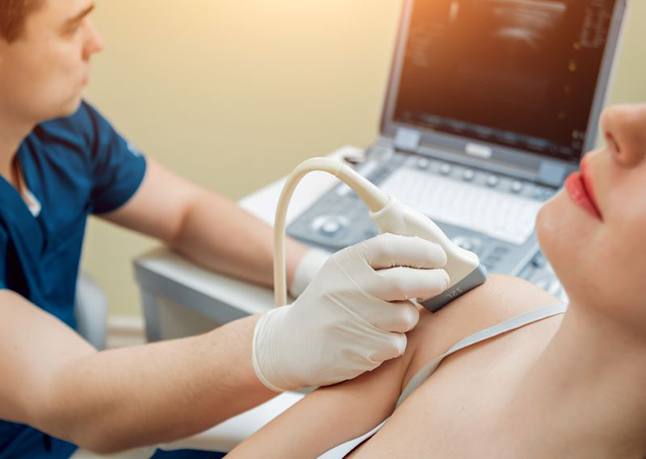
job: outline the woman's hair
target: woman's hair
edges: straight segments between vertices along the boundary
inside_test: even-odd
[[[43,2],[43,0],[0,0],[0,39],[4,39],[8,42],[12,42],[19,38],[23,32],[26,19],[28,15],[39,7]]]

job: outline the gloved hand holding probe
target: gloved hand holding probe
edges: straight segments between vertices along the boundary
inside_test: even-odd
[[[253,344],[253,364],[257,377],[270,389],[280,391],[327,385],[350,379],[375,368],[385,361],[400,356],[405,350],[407,341],[405,333],[415,327],[419,317],[417,308],[408,299],[427,299],[444,291],[449,286],[449,277],[443,269],[447,261],[446,254],[440,245],[419,238],[384,234],[345,249],[331,256],[310,284],[294,303],[272,310],[260,317],[255,329]]]

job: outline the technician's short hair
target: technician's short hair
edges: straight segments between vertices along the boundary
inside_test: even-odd
[[[28,15],[40,7],[44,0],[0,0],[0,38],[10,42],[17,40],[21,36],[24,31],[25,23]]]

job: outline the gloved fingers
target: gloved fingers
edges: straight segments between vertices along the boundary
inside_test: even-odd
[[[407,346],[407,337],[405,334],[393,333],[383,335],[383,339],[379,344],[374,346],[373,349],[368,358],[372,362],[376,364],[380,364],[384,361],[399,357],[404,354]]]
[[[362,242],[361,246],[366,260],[373,269],[391,268],[397,266],[403,266],[419,268],[440,268],[445,266],[447,262],[447,257],[443,248],[437,244],[418,237],[402,236],[386,233]]]
[[[397,268],[384,269],[376,272],[381,281],[371,286],[369,293],[376,297],[385,301],[402,301],[410,299],[416,299],[425,300],[438,295],[448,288],[450,281],[449,277],[446,271],[442,269],[419,269],[403,267],[395,267]]]
[[[402,333],[408,332],[416,326],[419,320],[419,311],[415,305],[407,301],[387,303],[380,308],[379,312],[374,314],[370,320],[373,325],[381,330],[389,332]]]

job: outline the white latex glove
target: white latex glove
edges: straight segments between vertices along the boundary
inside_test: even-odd
[[[293,298],[297,298],[304,292],[306,288],[331,255],[330,253],[316,248],[310,248],[305,254],[297,265],[292,282],[289,288],[289,293]]]
[[[331,256],[304,292],[293,304],[275,309],[262,315],[256,324],[253,341],[253,365],[257,376],[264,385],[275,391],[293,390],[306,387],[327,385],[350,379],[375,368],[385,361],[403,355],[407,342],[405,333],[418,323],[419,311],[408,299],[427,299],[444,291],[449,286],[449,276],[441,269],[446,263],[446,255],[441,246],[419,238],[384,234],[345,249]]]

